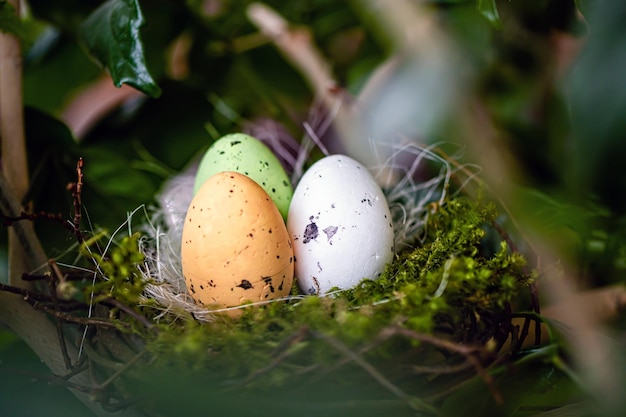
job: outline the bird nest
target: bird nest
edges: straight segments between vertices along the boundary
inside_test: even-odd
[[[370,169],[384,187],[394,221],[396,257],[377,281],[366,280],[354,288],[318,296],[300,294],[295,286],[290,296],[265,303],[243,305],[238,319],[197,305],[188,294],[181,271],[180,246],[183,220],[191,198],[194,178],[193,166],[165,183],[154,208],[138,208],[114,234],[81,235],[79,221],[60,222],[77,234],[79,256],[73,264],[52,263],[52,275],[25,274],[26,279],[48,283],[35,292],[4,286],[5,290],[27,295],[34,305],[59,321],[61,339],[78,350],[76,361],[65,358],[68,372],[62,379],[72,389],[86,391],[108,411],[122,409],[142,415],[192,415],[223,412],[229,415],[256,415],[268,412],[313,415],[378,415],[383,412],[401,415],[436,414],[450,394],[469,381],[476,380],[487,388],[494,404],[503,400],[487,369],[507,361],[523,344],[531,319],[515,323],[515,312],[536,305],[536,294],[529,290],[534,276],[503,226],[506,221],[500,206],[481,197],[478,167],[460,163],[461,155],[448,156],[441,145],[427,147],[409,144],[393,147],[388,158]],[[94,384],[80,387],[72,378],[89,368]],[[307,159],[298,154],[290,168],[295,183]],[[80,214],[81,164],[74,189],[75,209]],[[24,215],[9,221],[36,220],[45,215]]]

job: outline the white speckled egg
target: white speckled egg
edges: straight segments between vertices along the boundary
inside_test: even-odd
[[[356,161],[344,155],[332,155],[319,160],[306,171],[296,187],[289,210],[287,225],[293,244],[295,257],[295,273],[300,289],[307,294],[323,294],[334,287],[345,289],[353,287],[364,279],[376,279],[383,271],[386,264],[392,261],[394,254],[394,234],[392,220],[387,201],[381,189],[367,169]]]
[[[221,172],[206,180],[195,195],[188,209],[183,228],[181,248],[182,270],[190,294],[197,304],[221,308],[237,306],[247,302],[265,301],[288,295],[292,287],[294,268],[293,250],[283,218],[269,195],[251,178],[236,172]]]

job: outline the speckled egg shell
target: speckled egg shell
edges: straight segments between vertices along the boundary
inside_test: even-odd
[[[319,160],[307,170],[297,185],[289,212],[287,225],[293,243],[296,260],[295,273],[300,289],[307,294],[323,294],[334,287],[345,289],[353,287],[365,278],[375,279],[383,272],[385,265],[394,258],[394,237],[392,220],[387,201],[381,189],[365,167],[349,157],[342,155],[332,155]]]
[[[223,136],[211,145],[201,160],[196,177],[194,187],[195,194],[206,180],[219,172],[232,171],[242,173],[256,181],[270,196],[278,208],[282,216],[286,219],[289,206],[293,193],[293,189],[289,178],[278,159],[267,146],[255,138],[245,134],[237,133]]]
[[[205,181],[194,197],[188,210],[183,228],[181,253],[183,273],[189,293],[198,304],[219,308],[237,306],[247,302],[258,302],[277,298],[290,293],[293,280],[294,264],[292,245],[284,222],[277,208],[268,195],[257,183],[245,175],[235,172],[221,172]]]

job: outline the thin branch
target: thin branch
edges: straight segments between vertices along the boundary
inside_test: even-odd
[[[0,283],[0,291],[6,292],[23,296],[25,300],[26,299],[31,299],[37,301],[51,301],[50,297],[40,293],[32,291],[27,289],[6,284]]]
[[[64,321],[85,325],[95,325],[110,328],[117,329],[120,327],[124,327],[130,330],[130,326],[126,323],[119,321],[115,321],[93,318],[79,317],[59,311],[36,302],[32,303],[33,308],[40,310]]]
[[[60,320],[56,320],[56,324],[57,336],[60,348],[65,365],[68,370],[72,369],[72,362],[69,356],[63,330],[63,324]],[[57,296],[57,286],[58,274],[57,276],[57,280],[52,279],[48,280],[48,285],[53,303],[54,309],[59,312],[59,302]],[[56,264],[53,265],[57,268],[52,268],[53,273],[56,274],[60,273]],[[51,263],[49,260],[49,264]]]
[[[51,296],[23,288],[0,283],[0,292],[6,292],[22,296],[24,300],[30,303],[31,305],[36,302],[40,304],[45,304],[47,303],[52,304],[54,303]],[[58,307],[59,310],[69,311],[83,309],[87,309],[87,305],[74,300],[59,302]]]
[[[80,157],[76,165],[77,181],[74,183],[69,184],[68,188],[72,191],[72,195],[74,208],[74,214],[72,222],[73,231],[78,243],[82,245],[83,239],[84,241],[80,227],[82,212],[82,198],[83,176],[83,169],[84,163],[82,157]]]
[[[483,347],[464,345],[459,344],[427,334],[422,334],[409,329],[396,326],[385,330],[391,334],[400,334],[413,339],[428,343],[434,346],[442,348],[448,351],[457,353],[465,357],[467,361],[471,363],[478,375],[480,375],[490,390],[495,401],[499,404],[503,404],[503,398],[501,393],[496,387],[492,377],[485,369],[482,365],[477,356],[478,353],[487,351]]]
[[[128,371],[145,353],[145,350],[140,352],[127,362],[120,369],[115,372],[108,378],[103,382],[96,387],[97,390],[105,390],[113,382],[117,379],[124,373]]]
[[[334,348],[357,364],[381,385],[397,397],[406,402],[409,406],[417,411],[428,412],[426,413],[436,414],[434,407],[413,396],[408,395],[384,376],[378,370],[356,353],[352,351],[345,345],[335,338],[318,332],[310,333],[315,337],[325,341]]]
[[[120,301],[113,298],[109,298],[101,302],[103,304],[108,304],[124,312],[132,317],[142,324],[146,329],[152,330],[156,330],[157,328],[153,322],[148,318],[122,303]]]
[[[275,359],[264,367],[256,370],[245,378],[241,383],[237,384],[238,387],[244,386],[261,376],[271,371],[283,362],[291,353],[290,348],[310,336],[309,328],[303,327],[287,338],[282,342],[277,350],[280,353],[275,354]]]
[[[25,220],[30,221],[34,221],[39,219],[43,219],[57,222],[63,225],[68,229],[68,226],[60,213],[48,213],[43,211],[35,213],[28,213],[22,210],[19,215],[14,217],[2,215],[2,221],[3,219],[2,227],[8,227],[12,226],[16,222]],[[69,230],[73,230],[70,227]]]
[[[484,347],[480,346],[463,345],[455,343],[451,341],[439,338],[435,336],[421,333],[405,328],[398,326],[391,327],[388,327],[382,331],[390,336],[397,335],[402,335],[408,338],[424,342],[447,351],[459,354],[466,357],[470,355],[485,351]]]
[[[80,226],[82,215],[82,196],[83,180],[84,176],[83,171],[84,162],[82,157],[78,160],[76,168],[77,181],[69,184],[67,188],[71,191],[73,200],[74,214],[71,222],[66,221],[60,213],[50,213],[43,211],[35,213],[28,213],[21,209],[7,179],[4,179],[5,183],[2,184],[0,206],[2,209],[1,218],[5,227],[13,226],[22,221],[26,220],[31,222],[36,220],[43,219],[51,221],[55,221],[74,234],[80,245],[84,240]]]
[[[449,374],[458,373],[466,370],[474,366],[470,361],[465,361],[455,365],[430,366],[412,365],[411,370],[417,373],[432,374]]]

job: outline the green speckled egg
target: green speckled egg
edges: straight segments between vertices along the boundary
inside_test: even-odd
[[[286,219],[293,191],[289,178],[278,159],[268,147],[256,138],[240,133],[226,135],[214,142],[203,157],[199,166],[194,185],[194,196],[205,181],[209,178],[218,173],[226,171],[234,171],[246,175],[260,185],[270,196],[284,219]]]

